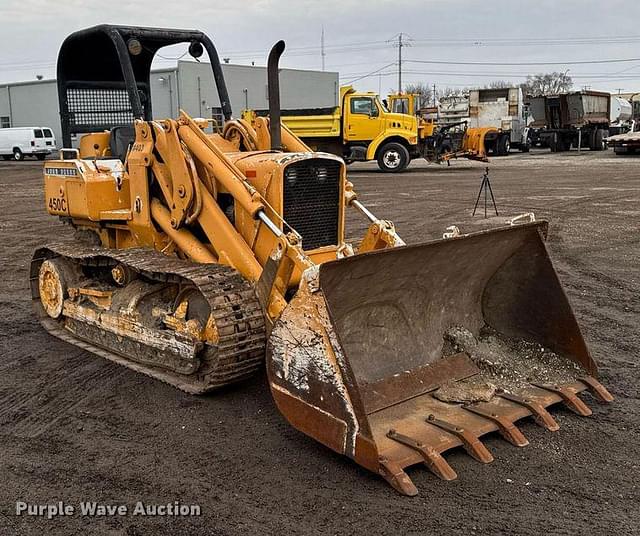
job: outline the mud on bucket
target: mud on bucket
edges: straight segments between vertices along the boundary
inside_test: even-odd
[[[549,383],[575,386],[576,392],[585,388],[577,379],[595,373],[596,369],[544,245],[546,222],[536,222],[350,257],[321,265],[318,272],[307,271],[298,292],[272,330],[268,355],[268,371],[271,388],[279,409],[296,428],[390,480],[401,477],[385,474],[425,459],[419,448],[440,452],[454,446],[470,447],[455,429],[473,430],[476,436],[498,429],[496,418],[486,420],[466,409],[468,404],[491,403],[493,413],[511,421],[531,414],[530,410],[499,395]],[[561,399],[555,393],[539,399],[542,408]],[[456,475],[452,470],[429,467],[442,477]],[[490,454],[472,450],[473,456],[489,462]],[[402,491],[413,495],[411,485],[397,483]],[[408,439],[402,443],[391,437],[394,433]]]

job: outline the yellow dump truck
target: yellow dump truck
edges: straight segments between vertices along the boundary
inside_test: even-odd
[[[480,159],[484,159],[484,151],[465,151],[462,142],[458,148],[450,144],[443,144],[443,137],[434,124],[422,119],[411,113],[391,113],[374,92],[356,92],[352,86],[343,86],[340,90],[340,105],[334,108],[282,110],[282,121],[291,131],[315,151],[327,152],[343,157],[347,163],[376,160],[381,170],[387,172],[396,172],[404,170],[412,159],[424,158],[431,162],[437,162],[462,155],[475,159],[481,153]],[[262,111],[244,111],[243,118],[251,122],[258,115],[263,115]]]

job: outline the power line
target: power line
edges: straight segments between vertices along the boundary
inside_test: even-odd
[[[443,77],[443,76],[458,77],[487,78],[497,78],[524,79],[532,73],[509,73],[493,72],[489,73],[446,71],[424,71],[408,69],[403,69],[403,74],[424,75]],[[342,73],[340,77],[342,80],[348,76],[360,75],[347,83],[350,83],[370,77],[375,75],[380,76],[394,76],[398,74],[398,69],[382,72],[387,68],[398,64],[394,62],[374,71],[363,73]],[[572,78],[581,80],[594,81],[598,80],[602,82],[637,80],[637,76],[632,76],[612,78],[607,74],[585,73],[572,75]]]
[[[629,58],[625,59],[614,59],[592,60],[569,61],[559,62],[475,62],[436,60],[405,60],[406,62],[428,64],[455,65],[474,65],[497,66],[501,66],[554,65],[571,65],[594,64],[606,64],[615,63],[636,62],[640,61],[640,58]]]
[[[409,70],[404,69],[404,72],[410,74],[419,74],[437,76],[482,77],[492,77],[496,78],[500,77],[507,78],[521,78],[533,74],[531,73],[521,72],[517,73],[497,72],[481,72],[451,71],[431,71]],[[571,78],[578,79],[585,79],[583,78],[595,79],[600,78],[604,80],[609,80],[611,75],[606,73],[601,74],[593,73],[578,73],[571,75]],[[622,80],[636,80],[639,78],[633,75],[628,75],[628,76],[615,78]]]
[[[640,42],[640,36],[635,35],[633,36],[605,36],[595,37],[591,36],[583,37],[551,38],[546,37],[536,38],[524,38],[520,37],[508,38],[461,38],[447,39],[431,37],[429,38],[416,38],[415,41],[417,45],[424,42],[424,46],[526,46],[534,44],[544,44],[545,46],[566,45],[603,44],[624,44]]]
[[[356,82],[360,80],[376,74],[391,66],[396,65],[396,63],[392,62],[378,69],[365,74],[349,81],[345,84],[350,84]],[[394,73],[395,75],[395,70]]]

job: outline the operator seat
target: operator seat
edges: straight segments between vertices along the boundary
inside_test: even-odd
[[[124,162],[129,148],[135,140],[135,128],[132,126],[120,126],[111,128],[109,145],[112,158],[117,158]]]

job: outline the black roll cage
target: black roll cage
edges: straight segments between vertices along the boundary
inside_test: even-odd
[[[63,143],[64,147],[71,147],[71,135],[75,133],[98,132],[117,126],[132,125],[134,119],[152,120],[152,111],[150,85],[151,64],[157,51],[166,46],[181,43],[200,44],[208,53],[223,115],[226,121],[233,117],[227,89],[218,54],[213,43],[205,33],[199,31],[110,25],[103,24],[79,31],[68,36],[63,43],[58,56],[57,69],[57,81]],[[137,53],[131,54],[130,47]]]

